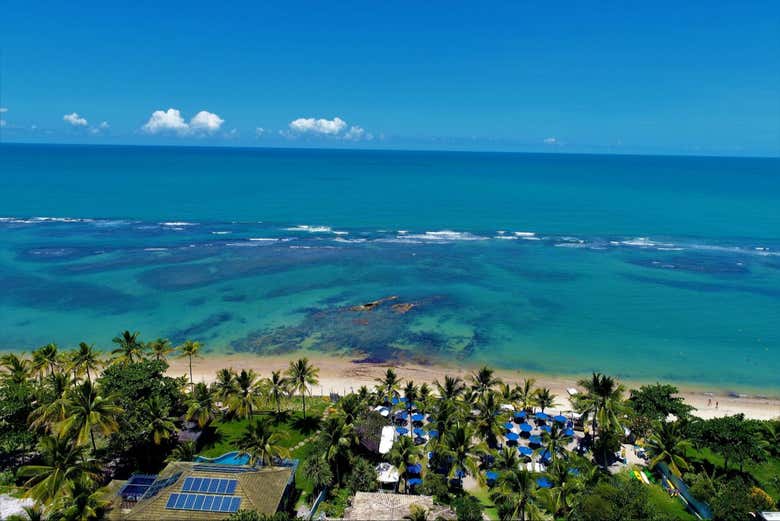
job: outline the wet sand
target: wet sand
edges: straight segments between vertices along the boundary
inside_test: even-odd
[[[274,370],[286,370],[291,360],[306,355],[312,364],[319,369],[319,385],[311,389],[314,395],[333,393],[345,394],[365,385],[372,388],[388,368],[392,367],[404,381],[410,379],[419,384],[425,382],[431,384],[445,375],[458,376],[466,380],[475,368],[470,366],[426,365],[407,363],[356,363],[358,356],[336,356],[302,352],[281,356],[262,356],[243,354],[210,354],[193,361],[193,377],[196,382],[212,382],[218,369],[231,367],[236,370],[251,369],[266,378]],[[686,402],[695,408],[694,414],[702,418],[707,418],[744,413],[746,417],[765,420],[780,417],[780,399],[773,397],[762,397],[746,395],[732,396],[723,390],[678,385]],[[557,397],[555,406],[551,410],[556,412],[571,410],[567,389],[577,388],[576,377],[547,375],[505,370],[496,370],[496,375],[506,382],[515,383],[527,378],[535,378],[537,387],[549,387]],[[179,358],[170,360],[169,376],[189,375],[188,360]],[[628,389],[642,384],[638,382],[622,381]]]

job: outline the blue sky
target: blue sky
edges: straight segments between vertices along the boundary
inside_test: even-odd
[[[639,153],[688,153],[742,155],[780,155],[780,2],[521,2],[489,3],[463,2],[254,2],[226,7],[217,2],[36,2],[5,0],[0,22],[0,100],[3,141],[258,146],[307,146]]]

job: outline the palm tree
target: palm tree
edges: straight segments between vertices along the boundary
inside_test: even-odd
[[[430,387],[427,383],[420,384],[417,401],[418,401],[420,405],[419,409],[423,411],[423,412],[427,412],[431,404],[432,398],[432,391]]]
[[[313,454],[304,461],[302,470],[308,481],[312,483],[314,487],[314,491],[315,495],[333,482],[333,474],[329,464],[320,454]]]
[[[338,407],[341,411],[343,415],[345,423],[348,425],[353,425],[357,418],[363,414],[366,408],[365,405],[356,394],[348,394],[338,401]]]
[[[213,394],[209,390],[205,383],[199,382],[194,388],[186,404],[188,408],[185,416],[188,421],[196,421],[201,428],[205,426],[215,419],[217,409],[215,403]]]
[[[510,385],[510,384],[502,382],[498,387],[498,394],[503,402],[501,403],[513,404],[517,401],[518,395],[517,388]]]
[[[647,442],[646,450],[650,459],[650,467],[653,467],[662,461],[666,463],[671,471],[680,478],[682,470],[688,470],[690,466],[686,459],[686,454],[692,447],[692,443],[683,437],[680,431],[678,422],[662,422],[656,424]]]
[[[151,353],[154,357],[156,361],[166,361],[168,356],[175,351],[175,349],[169,340],[164,338],[158,338],[148,343],[148,347]]]
[[[44,381],[41,395],[38,401],[38,407],[31,412],[28,420],[32,428],[50,432],[55,432],[57,426],[61,424],[65,419],[67,415],[67,408],[70,401],[67,393],[71,386],[72,380],[69,374],[65,372],[58,372],[47,377]]]
[[[32,352],[32,361],[33,371],[39,375],[39,378],[44,376],[46,374],[53,375],[60,365],[60,359],[57,344],[51,343],[37,349]]]
[[[250,456],[250,463],[266,466],[271,465],[273,461],[286,457],[288,453],[287,449],[280,445],[281,435],[277,432],[272,432],[265,422],[255,421],[248,425],[244,433],[238,442],[238,446],[242,454],[246,454]]]
[[[774,456],[780,456],[780,420],[775,420],[764,423],[763,437],[767,444],[767,451]]]
[[[458,377],[452,377],[448,375],[445,375],[443,383],[435,381],[435,385],[439,395],[442,400],[456,400],[462,396],[466,388],[464,382]]]
[[[321,448],[323,457],[331,466],[336,477],[336,483],[341,483],[341,470],[342,462],[348,458],[349,454],[349,448],[353,445],[354,439],[354,433],[350,427],[345,423],[343,418],[331,414],[326,420],[321,429],[318,440]]]
[[[149,420],[145,428],[150,434],[155,445],[160,445],[163,441],[171,438],[176,431],[176,428],[173,422],[174,418],[169,416],[169,409],[160,396],[155,395],[145,402],[143,406],[146,416]]]
[[[136,331],[132,333],[126,329],[119,335],[113,338],[112,342],[117,345],[116,349],[112,350],[112,354],[115,355],[114,362],[124,364],[134,363],[142,360],[144,356],[144,346],[139,337],[140,333]]]
[[[267,379],[266,391],[273,400],[276,406],[277,413],[281,413],[281,397],[289,392],[289,383],[288,379],[282,376],[280,371],[272,371],[271,377]]]
[[[492,498],[497,505],[502,504],[506,506],[506,511],[511,513],[508,519],[518,519],[521,521],[528,519],[527,514],[529,510],[534,510],[534,504],[537,493],[537,485],[531,473],[525,470],[510,470],[501,475],[498,486],[492,494]]]
[[[471,425],[458,422],[444,435],[444,454],[449,457],[452,464],[450,469],[449,476],[451,478],[461,479],[466,474],[470,474],[478,479],[482,479],[476,461],[479,454],[487,452],[487,447],[482,443],[474,444],[475,432]]]
[[[44,436],[39,443],[39,449],[42,460],[41,464],[21,467],[18,471],[18,476],[27,479],[24,486],[28,488],[24,495],[44,504],[49,504],[59,497],[70,497],[75,482],[83,478],[96,478],[98,470],[94,460],[86,459],[83,447],[72,444],[70,440],[62,436]]]
[[[50,516],[51,519],[58,521],[92,521],[104,519],[103,514],[111,503],[110,496],[105,489],[95,489],[94,484],[89,480],[83,478],[75,481],[69,498],[61,498],[55,503],[54,510]]]
[[[409,466],[417,463],[420,456],[420,449],[416,446],[411,438],[405,437],[400,437],[393,445],[388,455],[389,461],[396,467],[404,482],[404,490],[407,491],[407,470]]]
[[[517,450],[512,447],[505,446],[502,450],[498,452],[494,465],[496,469],[503,471],[517,469],[520,462]]]
[[[578,495],[584,488],[583,480],[572,474],[569,462],[558,460],[548,467],[548,475],[553,485],[552,489],[548,489],[549,497],[548,506],[548,510],[555,515],[558,515],[567,520],[573,506],[575,506]]]
[[[587,392],[575,395],[575,405],[583,416],[583,421],[587,421],[590,416],[592,420],[592,428],[595,436],[597,429],[608,431],[621,426],[619,415],[624,409],[623,400],[624,387],[611,377],[593,372],[591,379],[583,379],[578,382]]]
[[[477,415],[474,422],[476,434],[487,443],[488,447],[496,447],[498,437],[503,431],[499,417],[496,413],[499,406],[497,402],[495,393],[491,393],[481,396],[476,405]]]
[[[392,368],[388,368],[383,378],[376,379],[377,385],[377,392],[385,403],[390,403],[393,397],[398,397],[401,380]]]
[[[409,509],[409,513],[402,519],[410,521],[428,521],[428,510],[421,506],[416,504],[412,504]]]
[[[541,388],[536,391],[536,403],[540,408],[542,413],[547,408],[553,407],[556,405],[555,401],[556,397],[549,388]]]
[[[190,383],[191,389],[194,389],[194,384],[192,368],[192,359],[200,357],[199,353],[202,346],[198,341],[187,340],[178,348],[181,353],[178,357],[183,358],[188,358],[189,364]]]
[[[494,376],[494,370],[487,367],[488,366],[483,366],[471,375],[471,390],[477,399],[483,398],[485,394],[492,391],[494,387],[500,383],[500,380]]]
[[[78,349],[73,354],[71,358],[71,365],[76,376],[86,374],[87,380],[91,382],[91,376],[92,372],[96,372],[99,368],[101,364],[100,358],[100,354],[96,351],[92,345],[81,342]]]
[[[228,395],[227,405],[232,413],[241,418],[248,418],[252,416],[254,412],[261,404],[261,398],[258,385],[259,384],[258,375],[251,369],[242,369],[240,373],[235,378],[235,384],[232,394]]]
[[[222,368],[217,371],[215,380],[211,385],[211,391],[216,399],[221,402],[226,403],[230,397],[236,392],[236,374],[232,368]]]
[[[543,431],[542,434],[546,449],[549,453],[551,462],[555,462],[558,453],[565,445],[566,437],[563,430],[560,427],[556,421],[551,427],[550,432]]]
[[[186,462],[193,461],[196,455],[196,444],[192,441],[188,441],[177,444],[165,461],[170,462],[182,461]]]
[[[516,388],[517,398],[523,410],[531,411],[536,403],[535,379],[525,379]]]
[[[0,365],[4,370],[2,374],[2,379],[14,385],[20,385],[24,383],[31,377],[33,369],[31,361],[14,353],[7,353],[0,357]]]
[[[36,504],[32,506],[27,506],[21,507],[25,514],[14,514],[6,518],[7,521],[45,521],[46,517],[45,513],[42,507]]]
[[[116,396],[101,396],[91,382],[87,381],[76,387],[69,397],[66,407],[66,417],[61,426],[63,433],[76,433],[75,442],[80,445],[86,444],[88,440],[91,440],[93,451],[97,450],[94,434],[96,427],[104,436],[119,430],[117,418],[123,411],[121,407],[116,404]]]
[[[301,394],[303,409],[303,418],[306,419],[306,402],[305,398],[307,393],[310,393],[309,386],[314,386],[318,384],[318,379],[319,369],[309,364],[308,358],[304,357],[290,363],[287,373],[292,388]]]

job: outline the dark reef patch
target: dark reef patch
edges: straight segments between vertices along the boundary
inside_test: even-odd
[[[71,261],[102,254],[107,253],[109,249],[79,246],[53,246],[27,248],[17,251],[17,260],[24,262],[64,262]]]
[[[177,344],[189,339],[197,338],[200,340],[206,340],[214,337],[213,329],[226,322],[233,320],[234,315],[227,312],[219,312],[211,315],[202,320],[198,321],[183,329],[173,331],[167,335],[172,342]]]
[[[227,302],[244,302],[249,298],[245,295],[233,294],[229,294],[227,295],[223,295],[221,298],[222,301]]]
[[[747,285],[726,283],[722,284],[696,281],[685,281],[668,279],[630,274],[624,274],[621,276],[634,281],[665,286],[678,289],[683,289],[701,292],[742,292],[771,297],[780,298],[780,289],[776,289],[768,287],[749,286]]]
[[[664,257],[633,259],[628,259],[627,262],[634,265],[655,269],[680,271],[713,275],[740,275],[750,273],[745,260],[739,260],[723,255],[711,255],[692,253]]]

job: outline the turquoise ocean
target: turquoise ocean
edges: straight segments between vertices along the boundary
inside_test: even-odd
[[[109,350],[111,338],[123,329],[140,330],[144,338],[200,339],[210,352],[287,353],[300,347],[325,353],[355,352],[364,361],[407,360],[471,365],[485,362],[502,368],[570,375],[597,370],[634,380],[661,380],[720,389],[780,390],[780,159],[275,149],[53,146],[0,144],[0,349],[28,350],[52,341],[68,348],[83,340]],[[353,307],[378,300],[369,312]]]

